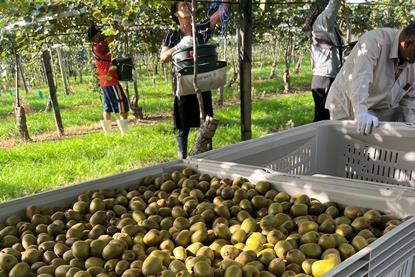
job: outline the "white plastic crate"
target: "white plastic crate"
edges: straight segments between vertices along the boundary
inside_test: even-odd
[[[203,159],[232,162],[269,168],[276,171],[301,175],[312,175],[317,174],[335,176],[345,178],[415,187],[415,125],[403,123],[381,123],[380,128],[375,128],[373,134],[364,136],[360,135],[356,132],[356,125],[351,121],[323,121],[316,123],[310,124],[280,132],[267,135],[263,137],[207,152],[193,157],[195,159]]]
[[[292,176],[273,172],[267,169],[231,163],[212,161],[190,161],[176,161],[155,166],[132,171],[117,175],[22,198],[0,204],[0,222],[4,221],[7,217],[13,214],[23,214],[25,209],[29,205],[60,207],[68,206],[74,201],[78,195],[90,190],[113,188],[125,188],[138,183],[146,176],[169,172],[189,166],[201,172],[216,176],[231,178],[238,176],[242,176],[253,182],[261,180],[268,180],[274,188],[280,191],[285,191],[290,194],[304,193],[321,201],[333,201],[343,205],[363,206],[367,208],[371,208],[394,214],[399,217],[411,217],[403,223],[342,263],[325,276],[330,277],[364,276],[395,277],[408,277],[415,276],[415,269],[413,265],[415,254],[415,216],[415,190],[389,185],[379,184],[363,185],[359,181],[303,176]]]

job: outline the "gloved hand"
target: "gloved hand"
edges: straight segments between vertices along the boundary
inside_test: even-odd
[[[357,127],[357,132],[358,132],[362,135],[370,134],[372,132],[372,128],[374,127],[378,127],[379,125],[379,121],[377,117],[365,112],[366,113],[361,113],[357,115],[356,119]]]
[[[193,37],[191,36],[187,36],[183,37],[179,43],[174,47],[178,50],[179,50],[191,47],[193,46]]]

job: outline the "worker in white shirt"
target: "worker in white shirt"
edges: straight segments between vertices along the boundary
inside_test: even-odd
[[[373,127],[379,127],[379,121],[401,121],[415,123],[415,21],[402,30],[387,28],[381,28],[367,32],[360,38],[332,85],[326,100],[326,108],[330,110],[330,119],[341,120],[356,120],[358,132],[362,134],[370,134]]]

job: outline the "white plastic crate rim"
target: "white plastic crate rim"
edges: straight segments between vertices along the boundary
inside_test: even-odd
[[[24,214],[25,208],[30,205],[57,207],[67,207],[76,200],[78,195],[90,190],[117,188],[126,188],[139,183],[145,176],[156,175],[182,169],[189,166],[200,172],[224,178],[232,178],[238,176],[244,177],[255,183],[261,180],[266,180],[271,183],[273,188],[280,191],[284,191],[290,194],[304,193],[321,201],[334,201],[341,205],[363,206],[370,209],[376,209],[393,214],[399,217],[412,217],[345,261],[324,276],[329,277],[365,276],[392,277],[415,277],[415,269],[413,265],[415,254],[415,216],[415,193],[413,189],[398,187],[393,185],[375,184],[365,185],[359,182],[351,180],[341,180],[304,176],[292,176],[273,172],[268,169],[231,163],[212,161],[176,161],[155,166],[132,171],[47,192],[6,202],[0,204],[0,222],[4,221],[7,217],[13,214]]]
[[[269,168],[273,170],[292,174],[305,175],[321,174],[353,179],[415,187],[415,125],[402,123],[381,123],[380,128],[375,128],[373,134],[364,136],[357,133],[355,123],[351,121],[323,121],[271,134],[263,137],[215,150],[195,156],[195,159],[201,158],[211,160],[226,161]]]

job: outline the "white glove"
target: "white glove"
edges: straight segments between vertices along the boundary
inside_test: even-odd
[[[181,40],[175,47],[178,50],[180,50],[194,46],[193,45],[193,37],[191,36],[184,36]]]
[[[370,113],[364,112],[366,113],[361,113],[357,115],[356,119],[357,125],[357,132],[358,132],[362,135],[370,134],[372,132],[372,128],[374,127],[378,127],[379,125],[379,121],[377,117],[370,114]]]

